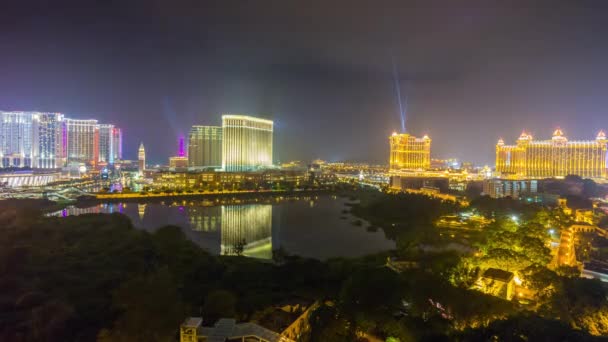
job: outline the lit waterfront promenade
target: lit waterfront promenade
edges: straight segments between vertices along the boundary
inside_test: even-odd
[[[101,200],[126,199],[142,199],[155,198],[178,197],[205,197],[229,195],[261,194],[280,194],[303,193],[308,193],[325,192],[330,191],[325,189],[297,190],[237,190],[214,192],[215,191],[195,192],[183,192],[179,193],[175,192],[167,193],[163,192],[157,193],[141,193],[137,192],[127,193],[96,193],[90,195],[97,199]]]

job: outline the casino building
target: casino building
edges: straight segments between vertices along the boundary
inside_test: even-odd
[[[253,171],[270,167],[272,166],[273,158],[273,121],[242,115],[222,115],[222,170],[229,172],[234,172]]]
[[[570,175],[577,175],[584,178],[605,179],[607,174],[606,160],[608,140],[604,132],[600,130],[595,140],[579,141],[569,141],[559,127],[554,132],[551,140],[534,140],[532,136],[524,131],[513,145],[507,145],[500,138],[496,146],[496,171],[503,175],[521,178],[540,178],[563,177]]]
[[[207,168],[220,168],[222,163],[222,127],[216,126],[208,126],[194,125],[189,132],[188,157],[188,166],[192,168],[198,168],[202,169]]]
[[[425,170],[430,168],[431,158],[430,159],[431,139],[425,134],[421,139],[406,133],[399,134],[395,132],[389,137],[390,149],[390,171],[409,170]]]

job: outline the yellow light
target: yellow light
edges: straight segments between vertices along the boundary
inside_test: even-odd
[[[522,280],[519,278],[520,277],[516,275],[514,278],[514,282],[518,285],[521,285],[522,284]]]

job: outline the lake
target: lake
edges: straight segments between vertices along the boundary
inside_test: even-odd
[[[136,228],[153,231],[164,225],[178,225],[190,239],[214,255],[231,255],[240,254],[250,257],[264,259],[272,259],[272,251],[280,248],[291,254],[324,260],[333,257],[357,257],[388,250],[395,248],[395,243],[387,239],[381,229],[368,231],[369,223],[352,216],[348,211],[347,199],[334,196],[296,197],[295,198],[267,197],[245,202],[241,200],[189,201],[134,203],[115,203],[101,204],[85,208],[70,207],[49,215],[56,216],[66,216],[93,213],[121,213],[129,217]]]

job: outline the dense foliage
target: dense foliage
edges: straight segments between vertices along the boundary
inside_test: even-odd
[[[353,205],[352,211],[380,227],[399,244],[394,256],[408,258],[410,267],[398,273],[386,266],[386,254],[355,259],[333,259],[325,262],[277,254],[275,264],[240,257],[213,257],[187,239],[178,227],[162,227],[151,233],[133,228],[129,220],[121,215],[87,215],[63,218],[43,217],[38,209],[40,203],[0,201],[0,341],[174,341],[180,321],[190,315],[202,315],[207,325],[221,317],[234,317],[240,320],[251,320],[268,307],[296,298],[316,300],[321,304],[310,316],[311,333],[303,338],[308,341],[356,341],[372,336],[394,341],[443,340],[542,340],[542,329],[550,329],[546,334],[551,340],[588,339],[587,331],[597,335],[607,333],[606,289],[600,282],[567,277],[567,273],[547,270],[546,227],[560,218],[541,208],[513,208],[503,203],[485,203],[485,210],[497,220],[473,243],[480,256],[473,260],[471,253],[420,246],[443,244],[438,239],[440,232],[433,223],[440,215],[452,213],[460,208],[455,204],[417,195],[391,195],[367,192],[359,194],[361,201]],[[467,284],[481,266],[503,262],[505,252],[516,261],[513,268],[521,271],[530,287],[540,294],[538,304],[526,307],[472,290]],[[514,210],[519,210],[521,221],[508,220]],[[492,207],[505,207],[504,212]]]

